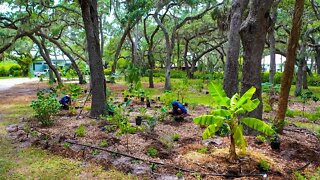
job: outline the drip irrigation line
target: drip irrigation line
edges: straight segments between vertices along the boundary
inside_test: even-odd
[[[76,120],[78,120],[82,112],[86,102],[87,102],[88,99],[92,92],[92,89],[90,89],[89,93],[86,98],[83,104],[83,106],[82,106],[80,111],[76,118]]]
[[[147,162],[150,164],[156,164],[164,166],[171,167],[178,170],[190,173],[195,173],[203,175],[211,176],[230,177],[259,177],[259,176],[267,179],[267,174],[238,174],[240,175],[234,174],[229,174],[211,173],[207,173],[184,168],[171,164],[150,160],[148,160],[131,155],[115,151],[87,144],[83,144],[71,141],[66,140],[65,142],[68,143],[85,147],[99,150],[123,156],[142,161]]]

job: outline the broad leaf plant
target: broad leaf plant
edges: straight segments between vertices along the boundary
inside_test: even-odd
[[[219,107],[218,109],[212,110],[210,114],[197,117],[193,119],[194,123],[207,126],[202,135],[202,139],[207,139],[214,135],[219,128],[225,123],[229,126],[231,131],[230,136],[231,142],[229,152],[229,160],[234,161],[237,159],[236,146],[245,151],[247,144],[243,134],[243,124],[251,128],[259,131],[268,136],[272,136],[275,132],[270,126],[261,120],[254,118],[249,117],[245,117],[246,113],[250,112],[257,108],[260,102],[260,99],[251,99],[257,88],[252,87],[246,92],[241,96],[237,93],[230,98],[226,94],[222,87],[217,83],[211,82],[208,87],[210,93],[213,99],[213,103]]]

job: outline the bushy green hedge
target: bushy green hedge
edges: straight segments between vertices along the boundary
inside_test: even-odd
[[[196,71],[194,74],[194,78],[197,79],[203,79],[212,80],[223,79],[224,75],[223,72],[204,72]],[[186,75],[186,71],[173,69],[170,72],[170,77],[173,78],[184,78],[188,75]],[[165,70],[163,69],[158,69],[154,71],[154,77],[165,77]]]
[[[274,77],[274,84],[281,84],[281,80],[283,75],[283,72],[276,72],[275,76]],[[270,73],[268,72],[264,72],[264,74],[263,72],[261,76],[262,80],[262,83],[269,82],[269,77]]]
[[[11,61],[3,61],[1,62],[0,63],[0,76],[15,76],[13,77],[21,76],[22,73],[21,66],[16,63],[15,63]]]
[[[313,74],[313,76],[308,76],[308,85],[315,86],[320,86],[320,75],[318,74]]]

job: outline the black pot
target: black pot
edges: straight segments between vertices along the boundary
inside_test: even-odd
[[[280,139],[278,138],[276,138],[272,140],[270,144],[270,145],[273,150],[280,150]]]
[[[124,102],[127,102],[128,101],[128,97],[125,97],[124,100]]]
[[[144,102],[144,99],[146,98],[142,97],[140,98],[141,102]]]
[[[158,101],[160,101],[160,97],[157,97]]]
[[[209,91],[206,91],[206,94],[209,94]]]
[[[141,116],[137,116],[135,120],[136,120],[136,125],[140,126],[142,122],[142,117]]]
[[[146,101],[146,106],[147,108],[151,108],[151,104],[149,100]]]

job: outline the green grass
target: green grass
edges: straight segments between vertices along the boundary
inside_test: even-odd
[[[32,112],[30,107],[27,105],[10,105],[5,107],[0,105],[1,116],[0,121],[0,180],[11,179],[120,179],[134,179],[134,177],[129,175],[129,176],[115,170],[104,171],[100,166],[93,164],[84,165],[84,163],[80,161],[61,157],[44,150],[35,147],[27,148],[21,148],[17,147],[17,144],[13,144],[6,136],[5,127],[9,124],[18,123],[20,115],[30,116]]]
[[[312,123],[301,122],[295,121],[292,123],[296,125],[296,126],[308,129],[314,132],[319,132],[320,130],[320,125]]]

